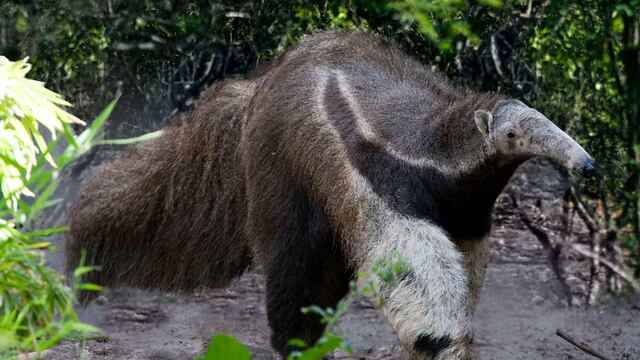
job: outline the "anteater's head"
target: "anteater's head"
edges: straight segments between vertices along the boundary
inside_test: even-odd
[[[477,110],[474,115],[476,124],[484,137],[488,145],[495,153],[498,160],[505,163],[516,161],[523,161],[532,157],[539,156],[546,157],[585,177],[589,178],[595,175],[595,168],[589,154],[574,140],[538,111],[517,100],[504,100],[497,103],[492,111],[482,110]]]

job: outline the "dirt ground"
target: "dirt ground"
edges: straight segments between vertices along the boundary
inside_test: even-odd
[[[474,321],[475,333],[474,345],[479,359],[586,359],[591,358],[554,334],[557,329],[561,329],[612,359],[640,359],[640,297],[636,295],[602,298],[598,306],[584,307],[588,287],[589,261],[570,250],[569,244],[579,244],[585,241],[585,229],[576,220],[568,231],[562,220],[562,194],[568,185],[553,167],[544,162],[531,162],[518,172],[498,202],[491,239],[492,257]],[[228,289],[210,290],[198,295],[186,296],[118,289],[105,292],[98,300],[81,311],[82,319],[101,328],[104,334],[89,341],[87,351],[88,359],[192,359],[203,352],[212,334],[223,332],[234,335],[249,346],[254,359],[272,359],[264,301],[265,288],[262,274],[255,272],[244,276]],[[341,359],[403,359],[395,335],[380,312],[365,299],[356,303],[340,323],[340,330],[353,346],[354,356],[336,355]],[[101,160],[99,155],[92,155],[70,175],[61,195],[68,200]],[[68,342],[47,353],[45,359],[80,359],[80,344]],[[533,224],[542,228],[547,238],[537,238],[523,222],[519,211],[530,217]],[[64,207],[52,213],[56,224],[64,219]],[[60,266],[60,257],[54,256],[49,261],[56,267]],[[512,200],[517,199],[517,208]]]

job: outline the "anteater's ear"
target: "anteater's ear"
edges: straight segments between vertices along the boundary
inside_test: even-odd
[[[477,110],[474,114],[474,119],[477,126],[480,131],[484,136],[488,136],[491,127],[491,123],[493,119],[491,112],[483,110]]]

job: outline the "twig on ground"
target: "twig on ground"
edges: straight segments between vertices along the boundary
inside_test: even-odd
[[[640,283],[637,282],[630,273],[627,272],[619,266],[610,262],[607,258],[600,257],[599,262],[606,266],[627,282],[636,292],[640,294]],[[584,249],[577,245],[573,245],[572,247],[574,250],[582,255],[592,258],[597,257],[598,255],[588,250]]]
[[[557,328],[556,335],[557,335],[576,347],[585,352],[597,358],[604,360],[610,360],[610,358],[603,355],[599,353],[584,343],[572,337],[562,330]]]

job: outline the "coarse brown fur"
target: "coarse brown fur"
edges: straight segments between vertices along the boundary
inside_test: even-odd
[[[100,271],[90,272],[85,280],[108,286],[122,285],[143,288],[154,288],[170,291],[192,291],[198,288],[224,286],[233,278],[243,273],[251,263],[251,253],[246,240],[244,230],[246,201],[242,168],[242,157],[239,145],[245,111],[255,88],[254,81],[231,81],[220,82],[202,94],[193,111],[166,128],[164,134],[157,139],[137,145],[118,159],[103,166],[82,191],[69,213],[70,231],[65,241],[66,267],[69,272],[77,266],[82,252],[87,252],[86,264],[100,265]],[[84,292],[85,297],[94,293]]]
[[[377,259],[398,251],[406,256],[409,271],[399,283],[382,287],[386,313],[409,356],[416,359],[467,359],[472,357],[470,320],[486,266],[486,247],[478,243],[489,233],[493,203],[518,165],[532,155],[523,144],[515,156],[494,149],[510,149],[511,128],[530,123],[545,130],[540,134],[521,134],[536,139],[537,152],[549,156],[558,152],[544,147],[548,138],[571,149],[573,162],[590,160],[583,149],[533,109],[493,94],[481,94],[455,86],[404,53],[392,42],[363,32],[333,31],[312,34],[274,61],[260,76],[244,81],[232,80],[217,84],[203,95],[192,111],[167,129],[161,138],[136,146],[119,159],[104,166],[82,192],[70,213],[70,232],[66,242],[67,269],[72,271],[84,249],[88,265],[100,265],[103,270],[90,274],[87,280],[110,286],[121,285],[177,291],[223,286],[250,267],[254,259],[263,264],[267,280],[267,310],[274,348],[285,357],[292,349],[287,340],[298,337],[312,344],[324,330],[317,317],[301,315],[299,308],[310,305],[333,306],[345,295],[355,270],[366,270]]]

